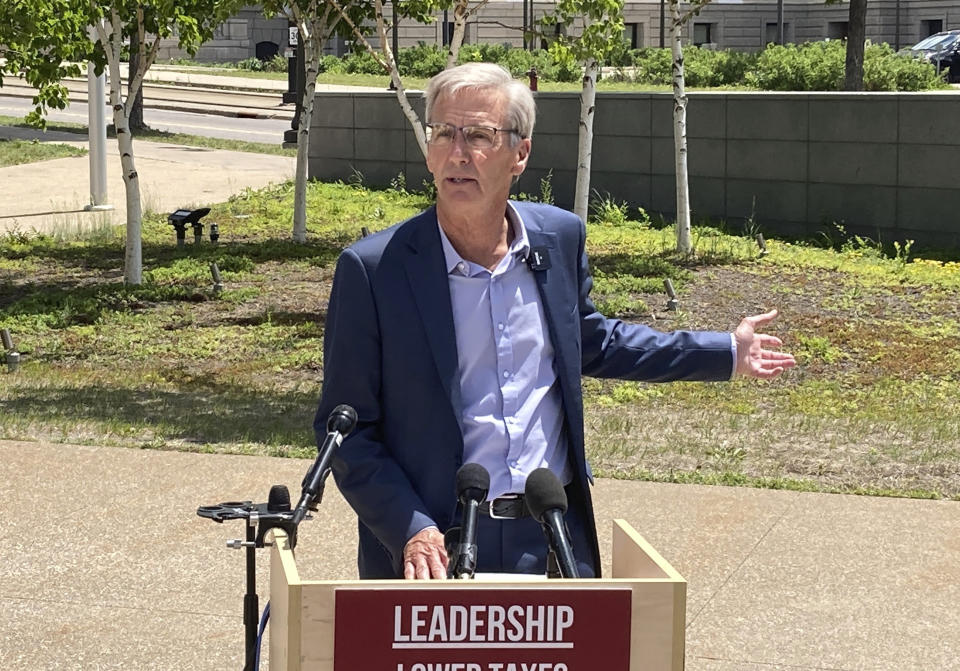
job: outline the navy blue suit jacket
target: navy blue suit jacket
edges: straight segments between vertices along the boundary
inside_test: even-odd
[[[406,221],[361,240],[344,251],[338,260],[325,328],[323,392],[315,424],[319,440],[325,433],[326,418],[335,406],[346,402],[358,412],[357,428],[340,446],[333,462],[334,479],[359,518],[359,570],[361,578],[402,577],[402,553],[407,540],[429,522],[445,531],[456,514],[455,475],[463,460],[458,360],[450,295],[435,207]],[[545,204],[514,203],[527,229],[531,248],[547,248],[551,268],[534,271],[555,352],[555,367],[560,386],[574,478],[570,506],[582,506],[588,520],[594,520],[589,487],[592,477],[585,459],[581,375],[651,381],[730,379],[732,364],[730,333],[700,332],[659,333],[647,327],[609,319],[598,313],[589,297],[592,284],[585,251],[585,226],[574,214]],[[597,576],[600,564],[595,525],[589,526]]]

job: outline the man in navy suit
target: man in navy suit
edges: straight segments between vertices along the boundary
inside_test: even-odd
[[[543,535],[522,501],[526,476],[536,468],[549,467],[565,486],[570,504],[566,517],[581,577],[599,576],[600,561],[590,493],[592,476],[585,460],[581,375],[651,381],[725,380],[739,374],[771,379],[795,363],[792,356],[769,348],[781,346],[778,338],[754,332],[775,317],[776,311],[744,319],[735,332],[662,332],[608,318],[598,313],[589,296],[592,284],[585,251],[585,226],[577,216],[552,206],[511,202],[508,193],[529,160],[535,109],[532,93],[499,66],[475,62],[445,71],[432,79],[426,90],[428,166],[437,187],[436,206],[402,223],[363,239],[344,251],[338,261],[326,320],[323,394],[314,427],[322,438],[329,411],[344,402],[358,412],[357,428],[336,451],[332,472],[341,491],[358,516],[360,577],[443,578],[448,562],[442,533],[458,523],[454,478],[462,463],[477,462],[492,474],[489,494],[478,523],[478,571],[544,573],[547,553]]]

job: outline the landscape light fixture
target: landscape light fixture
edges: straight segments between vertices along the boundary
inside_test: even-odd
[[[183,248],[185,241],[186,229],[188,225],[193,227],[194,231],[195,243],[199,243],[202,236],[202,225],[200,219],[210,213],[210,208],[205,207],[194,210],[184,209],[179,209],[168,216],[168,221],[174,228],[176,232],[178,248]]]
[[[677,311],[679,307],[679,302],[670,278],[666,278],[664,281],[664,286],[669,298],[666,306],[669,311]]]
[[[14,373],[19,369],[20,361],[20,353],[15,350],[11,335],[8,329],[2,329],[0,332],[0,341],[2,341],[3,348],[6,352],[5,360],[10,373]]]
[[[211,262],[210,266],[210,270],[213,281],[213,293],[218,296],[223,290],[223,284],[217,262]]]

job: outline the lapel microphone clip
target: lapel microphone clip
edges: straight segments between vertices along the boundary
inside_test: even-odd
[[[540,247],[532,247],[526,259],[527,264],[532,271],[544,271],[551,268],[551,264],[547,247],[538,246]]]

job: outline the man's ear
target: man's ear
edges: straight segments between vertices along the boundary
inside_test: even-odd
[[[531,140],[527,138],[522,139],[517,147],[517,159],[513,166],[511,173],[516,176],[518,176],[523,173],[526,167],[531,148]]]

